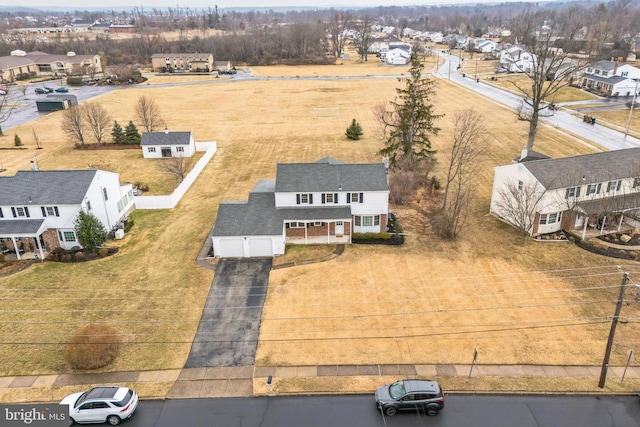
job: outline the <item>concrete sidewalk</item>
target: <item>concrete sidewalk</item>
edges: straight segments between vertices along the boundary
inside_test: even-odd
[[[275,384],[279,380],[287,378],[324,378],[329,379],[339,377],[380,377],[409,378],[416,377],[442,380],[448,377],[468,378],[471,372],[471,379],[480,377],[543,378],[555,379],[564,378],[583,378],[592,379],[596,384],[600,375],[601,366],[502,365],[473,365],[441,364],[428,365],[330,365],[274,367],[256,367],[252,366],[196,368],[135,372],[122,372],[87,374],[74,374],[4,377],[0,378],[0,395],[11,390],[20,394],[20,389],[42,389],[46,397],[46,389],[54,390],[58,387],[106,384],[129,384],[133,387],[158,383],[173,383],[165,396],[149,396],[141,395],[142,399],[151,397],[176,399],[181,398],[242,397],[268,393],[267,378],[271,375]],[[611,367],[608,371],[607,380],[620,382],[623,377],[629,380],[640,380],[640,366],[631,366],[624,373],[624,367]],[[315,393],[332,392],[332,390],[314,390]],[[261,390],[254,390],[254,384],[260,384]],[[386,378],[381,378],[381,383],[387,382]]]

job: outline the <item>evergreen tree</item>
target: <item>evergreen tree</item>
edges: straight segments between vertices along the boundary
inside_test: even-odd
[[[18,135],[19,134],[15,134],[14,139],[14,144],[17,148],[18,147],[23,145],[21,139]]]
[[[79,214],[74,223],[75,234],[81,246],[88,251],[92,251],[102,246],[107,238],[107,232],[105,228],[98,218],[93,215],[82,210],[80,210]]]
[[[137,128],[131,120],[127,126],[126,125],[125,132],[125,139],[127,144],[135,144],[139,145],[141,141],[141,136]]]
[[[411,77],[398,80],[405,83],[405,87],[396,89],[398,96],[391,104],[391,111],[384,110],[380,118],[384,126],[386,138],[385,147],[378,152],[389,158],[390,167],[394,168],[401,158],[407,158],[411,161],[419,163],[425,161],[432,161],[435,153],[431,148],[430,135],[437,135],[440,129],[436,127],[434,121],[443,115],[436,115],[433,110],[434,107],[431,103],[431,98],[435,92],[433,88],[435,82],[431,79],[422,77],[422,72],[424,67],[416,53],[412,53],[410,73]]]
[[[120,124],[116,121],[114,121],[114,124],[111,133],[112,138],[112,142],[116,144],[124,144],[125,142],[125,134],[123,129]]]
[[[354,117],[351,124],[347,129],[345,133],[345,134],[349,139],[354,140],[359,140],[363,133],[362,129],[358,122],[357,122]]]

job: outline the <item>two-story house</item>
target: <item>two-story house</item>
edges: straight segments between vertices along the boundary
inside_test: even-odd
[[[325,158],[313,163],[277,164],[276,180],[262,180],[252,189],[246,202],[225,202],[220,204],[212,235],[214,255],[218,257],[251,257],[283,255],[287,244],[308,244],[351,243],[352,233],[386,232],[387,226],[389,190],[387,179],[387,172],[384,164],[346,164],[331,158]]]
[[[530,72],[533,68],[535,64],[536,56],[526,51],[523,47],[516,45],[512,45],[500,51],[500,57],[499,62],[501,67],[511,72]]]
[[[515,163],[494,168],[495,172],[490,209],[491,214],[533,236],[564,230],[583,238],[594,233],[599,234],[618,231],[625,225],[635,228],[638,224],[640,208],[640,148],[631,148],[556,159],[536,155],[530,155],[524,151]]]
[[[120,224],[127,215],[135,209],[132,184],[119,184],[119,174],[101,170],[63,170],[41,171],[18,171],[13,177],[0,177],[0,246],[3,253],[15,254],[20,259],[22,252],[32,252],[44,260],[45,252],[60,247],[67,249],[80,245],[74,230],[76,217],[81,210],[93,214],[104,226],[106,230],[111,230]]]
[[[212,72],[214,69],[214,55],[211,53],[157,53],[152,55],[151,59],[152,63],[152,69],[156,72]]]
[[[635,91],[637,96],[640,92],[637,84],[640,79],[640,69],[617,60],[604,60],[596,62],[592,65],[587,67],[581,78],[581,88],[591,90],[607,96],[633,96]]]

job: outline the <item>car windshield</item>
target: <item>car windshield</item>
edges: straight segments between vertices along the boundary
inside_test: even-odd
[[[77,400],[74,405],[74,408],[76,408],[80,406],[86,399],[89,393],[85,392],[81,394]]]
[[[390,396],[394,399],[398,399],[405,395],[406,393],[404,385],[402,381],[399,381],[394,383],[389,386],[389,392]]]
[[[133,390],[129,389],[125,397],[121,401],[117,402],[112,402],[115,406],[122,407],[126,406],[130,401],[133,395]]]

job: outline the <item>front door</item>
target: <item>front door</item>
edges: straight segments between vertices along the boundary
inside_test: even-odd
[[[335,235],[340,237],[344,235],[344,225],[343,221],[336,221],[335,226]]]

